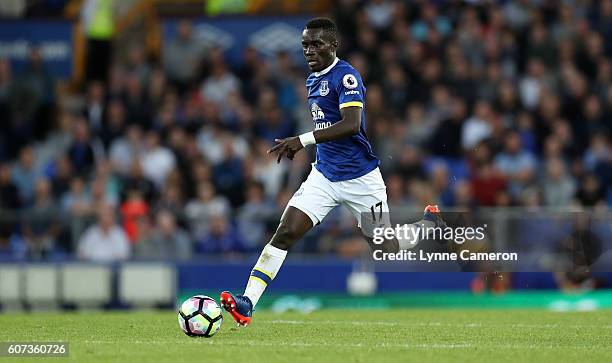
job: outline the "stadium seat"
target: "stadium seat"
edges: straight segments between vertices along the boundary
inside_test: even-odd
[[[143,307],[153,307],[161,305],[172,305],[176,296],[176,285],[177,277],[175,267],[169,264],[161,263],[126,263],[121,266],[118,271],[119,291],[119,298],[120,302],[129,305]]]
[[[110,302],[112,295],[112,271],[110,267],[103,265],[78,263],[64,264],[60,269],[61,293],[61,300],[65,303],[73,304],[79,307],[95,308],[99,308]]]
[[[19,266],[15,265],[9,265],[7,266],[0,266],[0,305],[3,310],[14,310],[22,308],[23,295],[23,291],[21,288],[22,272]]]
[[[47,310],[57,308],[59,295],[58,282],[58,270],[55,265],[47,264],[26,265],[23,270],[24,278],[24,285],[25,289],[24,294],[25,300],[33,310]]]

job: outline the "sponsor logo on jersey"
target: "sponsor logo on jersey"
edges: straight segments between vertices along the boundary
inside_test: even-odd
[[[325,96],[329,94],[329,85],[327,80],[325,80],[321,82],[320,91],[319,89],[320,96]]]
[[[347,91],[343,93],[346,95],[357,95],[361,93],[357,90],[350,90],[352,91]]]
[[[325,122],[319,122],[315,123],[315,131],[318,130],[325,129],[331,126],[332,125],[331,121],[327,121]]]
[[[358,87],[358,82],[355,76],[354,75],[349,73],[350,74],[345,74],[343,78],[343,85],[348,89],[354,89]]]
[[[310,108],[312,117],[314,122],[315,121],[320,120],[325,118],[325,115],[323,111],[317,104],[318,103],[313,103]]]

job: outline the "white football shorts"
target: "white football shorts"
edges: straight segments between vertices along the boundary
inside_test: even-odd
[[[288,203],[287,207],[291,206],[300,210],[310,217],[314,226],[320,223],[331,210],[339,205],[345,206],[357,220],[363,234],[369,237],[373,236],[373,227],[390,227],[389,210],[387,200],[386,187],[380,171],[378,167],[367,174],[358,178],[344,181],[332,182],[319,172],[313,164],[310,174],[293,196]]]

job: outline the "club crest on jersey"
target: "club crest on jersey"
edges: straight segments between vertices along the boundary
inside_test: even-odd
[[[320,107],[315,103],[313,103],[310,108],[312,117],[313,117],[313,121],[318,121],[316,120],[324,119],[325,117],[324,113]]]
[[[358,82],[355,76],[354,75],[349,73],[350,74],[345,74],[343,78],[343,85],[348,89],[354,89],[358,87]]]
[[[320,96],[325,96],[329,94],[329,87],[328,82],[329,81],[325,80],[321,82],[321,85],[319,90]]]

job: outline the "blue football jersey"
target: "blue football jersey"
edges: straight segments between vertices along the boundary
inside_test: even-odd
[[[365,87],[359,74],[348,62],[336,58],[333,64],[321,71],[312,73],[305,82],[308,90],[308,102],[316,130],[327,128],[341,120],[341,108],[355,106],[362,108],[360,132],[356,135],[338,140],[316,144],[316,161],[315,166],[329,181],[342,181],[354,179],[364,175],[375,169],[379,164],[379,160],[374,154],[365,132],[366,123],[365,112]]]

